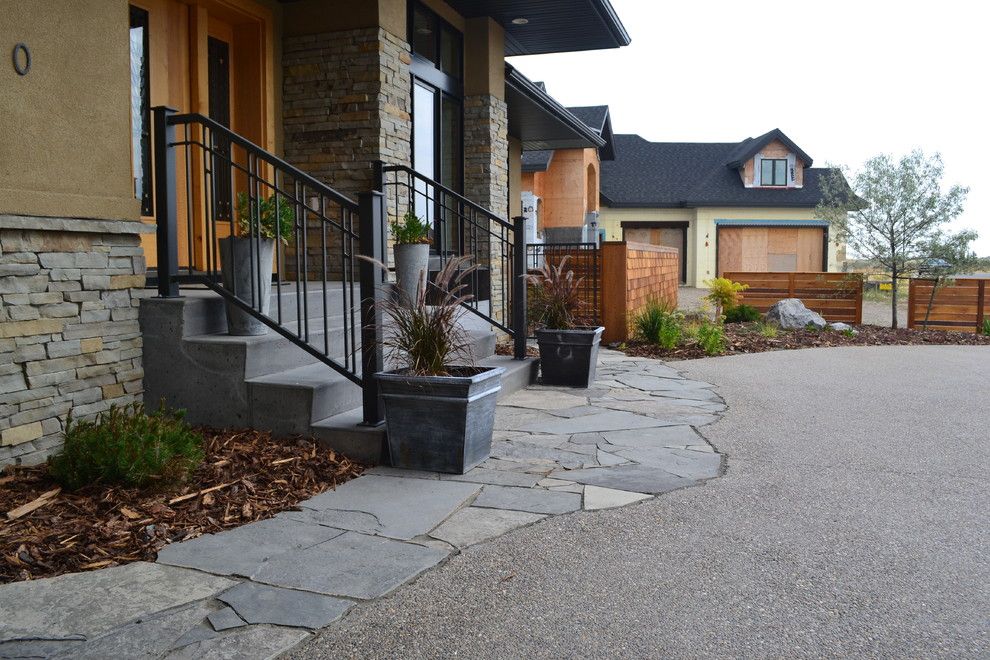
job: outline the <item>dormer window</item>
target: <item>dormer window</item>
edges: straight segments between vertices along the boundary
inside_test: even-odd
[[[787,159],[761,159],[761,180],[760,185],[765,186],[787,186],[788,181],[787,174],[788,166]]]

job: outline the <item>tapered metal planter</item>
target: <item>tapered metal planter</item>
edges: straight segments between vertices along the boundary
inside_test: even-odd
[[[273,239],[242,237],[228,237],[218,240],[221,265],[221,274],[224,288],[253,308],[267,315],[270,309],[272,273],[275,243]],[[226,313],[228,324],[228,334],[237,336],[262,335],[268,333],[268,327],[233,303],[226,301]]]
[[[586,388],[594,382],[600,342],[604,327],[564,330],[542,329],[536,331],[537,340],[540,354],[541,380],[542,384]]]
[[[426,243],[420,244],[395,244],[394,249],[394,257],[397,281],[397,288],[404,302],[411,303],[415,301],[420,287],[425,286],[428,275],[430,252],[430,245]]]
[[[385,410],[386,430],[392,465],[401,468],[463,474],[490,457],[497,395],[501,388],[502,368],[484,369],[462,368],[463,375],[432,377],[413,376],[403,372],[384,372],[376,374]]]

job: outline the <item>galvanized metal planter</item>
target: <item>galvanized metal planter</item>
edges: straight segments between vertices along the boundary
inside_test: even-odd
[[[235,294],[237,298],[264,314],[268,314],[270,309],[271,287],[275,239],[243,237],[228,237],[218,240],[220,256],[222,281],[225,289]],[[239,336],[262,335],[268,333],[268,327],[233,303],[228,301],[225,306],[228,325],[228,334]]]
[[[425,285],[428,275],[430,255],[430,245],[426,243],[420,244],[396,244],[393,249],[397,281],[397,288],[403,300],[410,303],[416,300],[419,289]]]
[[[604,327],[566,330],[538,329],[536,335],[540,353],[541,375],[541,382],[546,385],[555,385],[586,388],[594,382],[600,342]]]
[[[497,395],[501,388],[502,368],[483,369],[471,375],[426,377],[409,375],[403,371],[381,372],[376,375],[385,409],[386,430],[392,465],[401,468],[463,474],[487,459],[490,455]]]

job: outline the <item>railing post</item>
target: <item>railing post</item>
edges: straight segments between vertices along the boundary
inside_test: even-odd
[[[361,256],[368,258],[359,260],[359,273],[361,304],[361,334],[363,409],[363,425],[379,426],[384,419],[383,408],[374,374],[384,369],[383,326],[384,320],[380,303],[384,278],[384,225],[385,219],[384,196],[381,191],[372,191],[359,194],[359,243]]]
[[[526,350],[528,330],[527,313],[527,283],[524,276],[527,272],[526,263],[526,257],[527,247],[525,235],[525,226],[526,218],[522,216],[513,217],[513,256],[512,279],[512,327],[514,335],[514,359],[526,359]]]
[[[153,125],[154,178],[155,201],[154,206],[157,225],[156,236],[158,284],[159,298],[179,297],[178,277],[178,254],[175,155],[174,150],[168,146],[174,142],[175,128],[167,122],[169,116],[175,114],[177,110],[164,106],[152,107]]]

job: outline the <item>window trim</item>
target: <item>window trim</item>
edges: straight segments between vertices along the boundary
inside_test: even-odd
[[[760,158],[760,186],[769,187],[787,187],[788,183],[788,158]],[[783,163],[783,181],[778,184],[776,174],[776,163]],[[771,175],[769,183],[764,177],[764,168],[766,163],[770,163]]]

